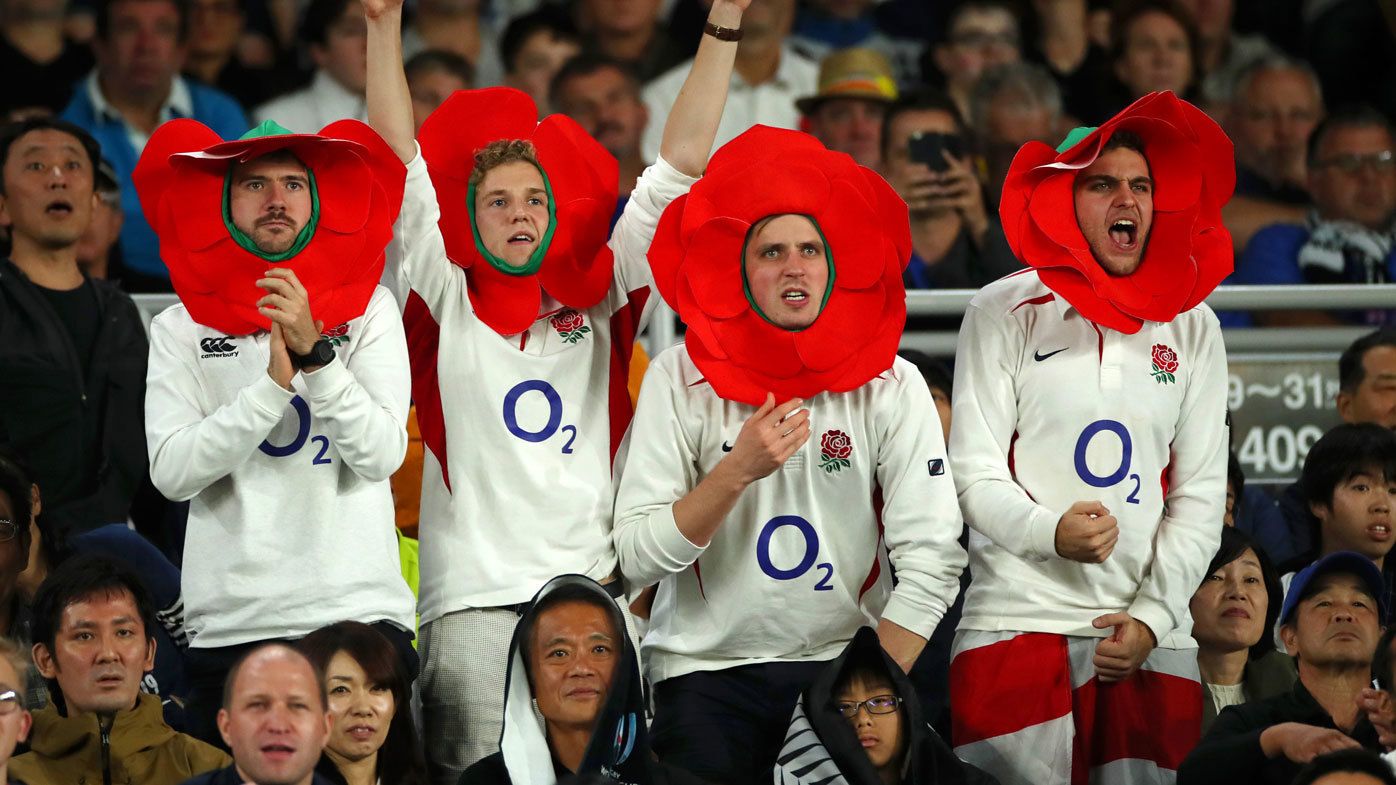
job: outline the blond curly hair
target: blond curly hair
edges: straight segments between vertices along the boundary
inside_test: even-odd
[[[475,165],[468,182],[470,187],[478,187],[489,171],[502,165],[518,161],[528,162],[541,170],[541,165],[538,160],[536,147],[529,140],[498,140],[490,143],[477,151],[474,156]]]

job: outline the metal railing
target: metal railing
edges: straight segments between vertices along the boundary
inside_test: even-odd
[[[1389,308],[1396,310],[1396,284],[1352,285],[1235,286],[1219,287],[1206,301],[1215,310],[1339,310]],[[1229,352],[1339,352],[1358,337],[1370,331],[1370,327],[1262,327],[1223,329],[1223,337]],[[908,315],[913,316],[953,316],[962,314],[977,291],[967,289],[926,291],[916,290],[907,292]],[[907,331],[901,345],[941,356],[954,355],[956,334],[948,331]],[[648,347],[653,353],[678,341],[677,322],[671,309],[659,302],[648,332]],[[174,294],[141,294],[133,296],[147,323],[155,314],[178,301]]]

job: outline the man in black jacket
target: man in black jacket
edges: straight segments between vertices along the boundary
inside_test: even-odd
[[[1290,693],[1223,709],[1205,737],[1178,769],[1177,785],[1233,785],[1239,781],[1286,785],[1293,781],[1303,764],[1326,752],[1359,747],[1381,751],[1376,732],[1361,710],[1358,698],[1370,679],[1370,667],[1384,609],[1382,576],[1370,558],[1346,550],[1325,556],[1294,576],[1280,614],[1282,641],[1297,661],[1299,678]]]
[[[112,284],[83,275],[77,264],[77,248],[94,210],[94,170],[100,154],[96,141],[82,129],[57,119],[38,118],[0,128],[0,225],[10,232],[10,258],[0,261],[0,443],[8,443],[29,459],[43,495],[45,519],[55,528],[76,533],[126,519],[134,495],[147,470],[143,416],[144,382],[149,344],[132,298]]]

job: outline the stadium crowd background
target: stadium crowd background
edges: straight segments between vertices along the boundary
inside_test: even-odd
[[[978,288],[1018,268],[998,223],[997,199],[1014,152],[1028,140],[1057,144],[1073,126],[1098,124],[1149,91],[1171,90],[1207,111],[1236,143],[1237,191],[1224,213],[1238,264],[1228,284],[1390,283],[1396,272],[1396,8],[1373,0],[884,0],[755,0],[746,17],[718,146],[756,123],[803,130],[883,174],[911,208],[913,255],[904,277],[908,289]],[[170,292],[169,280],[130,178],[141,148],[160,122],[191,116],[231,139],[266,119],[307,134],[344,117],[365,120],[366,26],[359,0],[0,0],[0,110],[11,121],[53,113],[86,128],[102,145],[96,185],[102,201],[77,251],[83,271],[132,293]],[[573,117],[619,160],[621,204],[658,151],[663,121],[689,69],[707,11],[702,0],[418,0],[410,5],[402,45],[417,125],[455,90],[503,85],[528,92],[541,110]],[[1385,330],[1395,307],[1345,312],[1291,311],[1221,314],[1225,326],[1369,325],[1378,331],[1348,351],[1339,369],[1338,415],[1348,423],[1376,422],[1380,433],[1335,432],[1329,467],[1307,462],[1302,479],[1277,493],[1247,487],[1235,459],[1228,489],[1228,523],[1254,539],[1212,566],[1219,571],[1249,552],[1288,574],[1336,550],[1360,550],[1381,567],[1389,606],[1396,568],[1387,562],[1396,466],[1396,334]],[[0,455],[0,468],[38,483],[44,501],[32,536],[16,529],[0,546],[30,549],[31,557],[0,560],[0,625],[24,653],[32,642],[30,602],[47,573],[84,552],[117,553],[137,565],[162,623],[177,615],[182,555],[184,504],[170,503],[142,475],[111,482],[112,467],[144,466],[144,435],[123,432],[119,414],[80,416],[65,437]],[[0,444],[19,444],[58,413],[68,385],[25,370],[22,335],[0,313]],[[141,399],[117,346],[98,346],[89,304],[52,300],[55,314],[85,342],[73,369],[91,385],[111,384],[110,412]],[[1386,520],[1381,544],[1351,540],[1333,495],[1355,453],[1384,471],[1363,523]],[[393,482],[405,574],[412,580],[422,453],[419,441]],[[161,624],[148,689],[168,697],[182,695],[179,626]],[[944,729],[944,662],[913,674],[927,712]],[[948,432],[951,358],[918,357]],[[1361,696],[1385,748],[1392,747],[1390,696]],[[1389,635],[1371,643],[1382,688],[1392,689]],[[10,520],[26,522],[27,490],[0,485]],[[37,709],[51,684],[31,671],[26,703]],[[913,318],[910,328],[955,328],[957,319]],[[164,716],[181,728],[177,700]]]

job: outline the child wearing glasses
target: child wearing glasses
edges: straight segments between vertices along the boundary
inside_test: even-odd
[[[828,664],[800,697],[776,764],[776,785],[804,785],[811,782],[832,785],[919,785],[924,784],[987,785],[997,781],[977,768],[958,760],[945,742],[932,729],[922,710],[911,682],[880,645],[874,628],[862,627],[840,656]]]

